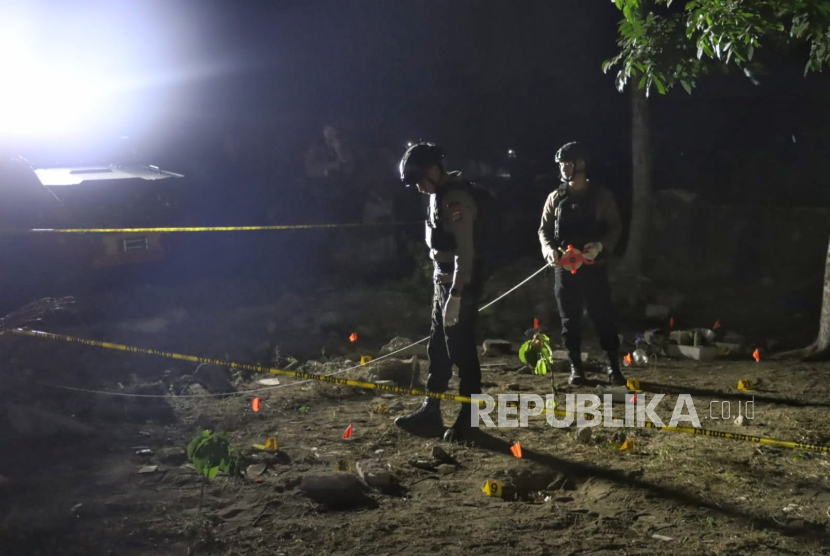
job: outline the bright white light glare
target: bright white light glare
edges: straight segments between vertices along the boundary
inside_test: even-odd
[[[413,143],[412,142],[408,142],[407,145],[407,147],[412,147],[413,145]]]
[[[0,93],[0,125],[6,134],[66,132],[82,129],[85,119],[106,95],[106,88],[100,80],[74,73],[72,67],[51,67],[35,56],[29,44],[13,34],[6,32],[0,34],[0,65],[3,69],[4,77]]]

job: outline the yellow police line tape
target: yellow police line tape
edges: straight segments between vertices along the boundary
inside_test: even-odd
[[[342,228],[390,226],[421,224],[423,221],[411,221],[407,222],[369,223],[311,224],[281,225],[245,226],[188,227],[159,227],[137,228],[71,228],[49,229],[8,230],[0,231],[2,234],[47,233],[79,234],[88,233],[165,233],[245,231],[262,231],[308,229]]]
[[[54,340],[139,354],[156,356],[173,359],[224,366],[237,369],[268,373],[337,384],[372,390],[449,400],[470,404],[474,401],[470,397],[401,387],[303,372],[283,370],[259,365],[247,364],[181,354],[102,341],[98,341],[39,331],[35,331],[16,328],[11,328],[4,331],[9,333]],[[802,443],[749,435],[717,431],[703,428],[658,426],[650,422],[644,422],[645,428],[756,443],[772,446],[826,453],[830,452],[830,446]],[[554,414],[563,417],[570,416],[569,412],[559,409],[553,409]],[[546,408],[540,408],[543,415],[550,411]],[[494,399],[494,406],[498,405]]]

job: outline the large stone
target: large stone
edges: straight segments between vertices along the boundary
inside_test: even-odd
[[[228,393],[236,390],[229,381],[225,370],[222,366],[202,364],[197,369],[193,376],[194,380],[205,388],[209,392],[213,394],[220,393]]]
[[[186,451],[182,448],[172,447],[174,448],[166,448],[162,450],[160,456],[161,462],[170,465],[181,465],[187,461],[187,456]]]
[[[485,356],[492,357],[511,354],[513,350],[511,342],[506,340],[494,339],[486,339],[483,344],[483,355]]]
[[[395,356],[401,358],[415,356],[419,358],[427,358],[428,356],[426,343],[422,343],[414,345],[412,340],[402,337],[396,337],[380,349],[380,355],[386,355],[406,347]]]
[[[700,361],[709,361],[715,359],[718,355],[718,348],[714,346],[693,346],[669,344],[666,348],[667,355],[671,357],[682,358],[688,358]]]
[[[393,475],[389,467],[378,460],[363,460],[356,463],[355,469],[359,477],[370,487],[379,488],[390,485],[393,480]]]
[[[370,363],[370,367],[368,370],[368,378],[370,382],[393,381],[397,386],[409,388],[420,383],[420,366],[417,357],[413,356],[407,361],[393,358],[381,360],[376,363]]]
[[[316,502],[330,509],[348,509],[367,506],[376,507],[377,503],[366,495],[369,490],[368,486],[353,474],[345,472],[332,472],[320,474],[304,476],[299,489],[307,496]]]

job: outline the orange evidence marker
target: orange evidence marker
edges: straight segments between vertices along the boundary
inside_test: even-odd
[[[512,454],[517,458],[522,458],[522,453],[521,446],[519,442],[517,442],[513,445],[512,445],[510,449]]]
[[[358,336],[356,332],[353,332],[350,336],[349,338],[350,342],[354,343],[358,340]]]
[[[353,431],[353,426],[351,423],[346,430],[342,435],[344,439],[348,439],[352,437]]]
[[[539,327],[539,320],[536,318],[534,318],[533,324],[533,328],[536,329],[540,328]]]
[[[718,318],[716,320],[713,326],[713,330],[715,330],[721,327],[721,325]]]
[[[253,411],[256,412],[260,411],[261,407],[261,399],[258,397],[253,399],[251,404],[252,406]]]
[[[637,403],[637,396],[635,392],[629,400],[630,403],[635,404]]]
[[[758,348],[756,348],[753,353],[752,355],[756,362],[760,362],[760,354]]]
[[[629,354],[624,355],[624,360],[627,365],[630,366],[632,365],[632,360],[630,352]]]

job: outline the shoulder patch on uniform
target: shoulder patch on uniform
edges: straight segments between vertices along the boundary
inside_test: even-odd
[[[453,221],[458,221],[462,220],[462,212],[459,207],[459,209],[453,210],[452,212],[452,216],[451,216]]]

